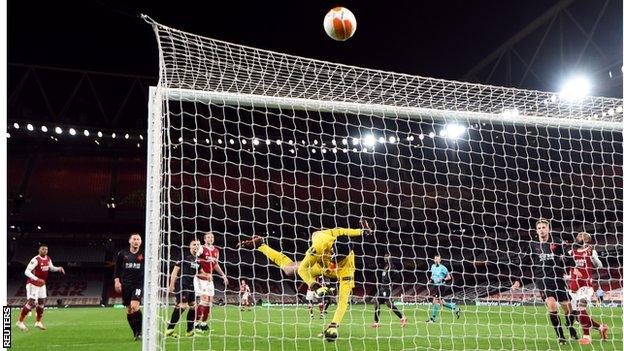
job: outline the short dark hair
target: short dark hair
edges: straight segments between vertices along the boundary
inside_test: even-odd
[[[342,236],[338,236],[335,241],[334,244],[334,252],[336,259],[337,260],[341,260],[343,258],[348,256],[352,250],[352,244],[349,237],[344,235]]]
[[[138,235],[140,238],[141,236],[138,232],[134,232],[130,234],[129,239],[133,236],[136,235]]]
[[[47,247],[49,246],[45,243],[40,243],[39,246],[39,248],[43,247]]]

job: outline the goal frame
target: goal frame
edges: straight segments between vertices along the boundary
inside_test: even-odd
[[[616,121],[544,117],[518,114],[511,117],[498,113],[491,113],[384,105],[349,102],[280,97],[213,91],[204,91],[176,88],[166,88],[152,85],[149,89],[147,148],[147,181],[146,204],[145,246],[144,306],[143,323],[143,351],[155,350],[159,342],[158,335],[160,310],[159,297],[163,292],[159,290],[162,283],[159,278],[161,274],[159,259],[160,241],[164,218],[160,215],[162,207],[167,205],[162,199],[162,185],[161,172],[163,168],[161,143],[163,136],[162,124],[163,114],[163,105],[170,100],[220,104],[237,107],[286,108],[299,111],[312,110],[322,112],[328,112],[362,114],[396,118],[426,118],[435,120],[480,122],[497,123],[514,123],[531,124],[549,127],[572,127],[613,131],[624,131],[624,123]]]
[[[158,332],[159,298],[159,284],[160,267],[159,262],[160,228],[162,228],[160,212],[162,188],[161,184],[162,154],[162,148],[158,147],[162,138],[162,96],[159,87],[149,86],[148,115],[147,154],[146,197],[145,249],[144,274],[144,309],[142,325],[142,351],[156,350]]]

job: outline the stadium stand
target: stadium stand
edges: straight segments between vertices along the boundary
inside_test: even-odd
[[[103,272],[90,273],[84,270],[76,272],[68,269],[68,274],[62,277],[57,275],[50,275],[46,285],[47,286],[48,300],[52,306],[57,304],[57,300],[61,300],[59,305],[96,305],[100,304],[102,292],[103,280],[104,275]],[[7,287],[8,291],[8,305],[13,306],[18,306],[22,305],[26,302],[25,279],[23,276],[15,275]]]
[[[50,247],[50,253],[56,264],[71,263],[78,266],[91,265],[104,271],[95,279],[74,279],[61,288],[48,288],[58,297],[71,304],[100,303],[101,298],[111,303],[120,302],[119,295],[112,290],[112,254],[126,245],[126,236],[131,226],[142,228],[144,216],[145,161],[143,156],[123,153],[118,156],[91,154],[66,156],[61,152],[44,151],[17,154],[10,159],[8,183],[12,200],[9,210],[20,209],[11,219],[16,221],[28,219],[27,223],[76,223],[78,228],[89,228],[90,232],[117,233],[111,248],[95,246],[57,245]],[[312,174],[302,177],[286,170],[281,171],[255,170],[254,180],[246,177],[253,170],[243,165],[236,167],[216,164],[209,177],[197,177],[198,189],[197,196],[210,199],[215,208],[223,206],[223,215],[240,226],[240,233],[227,233],[218,239],[217,245],[223,248],[224,267],[230,277],[246,277],[251,284],[254,297],[273,302],[296,301],[296,286],[288,283],[267,285],[267,281],[278,281],[279,270],[255,271],[252,265],[244,262],[257,262],[258,256],[252,253],[239,253],[234,247],[240,236],[258,230],[246,218],[265,217],[282,238],[297,238],[282,241],[281,245],[288,252],[303,253],[307,247],[311,228],[323,226],[326,218],[311,215],[302,221],[300,226],[282,224],[282,215],[292,212],[321,213],[323,205],[316,198],[346,198],[366,200],[367,194],[361,189],[374,188],[408,196],[427,191],[442,193],[448,189],[417,189],[404,184],[394,188],[380,180],[335,178]],[[414,229],[404,225],[379,231],[379,241],[384,243],[384,235],[395,235],[397,230],[402,235],[403,245],[400,252],[390,252],[392,256],[406,258],[393,292],[394,297],[403,297],[404,301],[426,301],[428,293],[426,284],[428,260],[436,253],[424,247],[453,246],[443,253],[454,272],[465,272],[453,275],[453,289],[449,294],[454,300],[469,303],[479,300],[511,300],[536,298],[529,292],[522,292],[520,296],[508,292],[510,283],[499,279],[519,270],[515,255],[532,235],[528,230],[509,230],[498,232],[471,232],[469,225],[461,235],[453,237],[452,228],[424,227],[412,235]],[[607,269],[600,270],[600,282],[609,297],[621,302],[621,255],[617,241],[613,235],[595,235],[598,251],[611,259]],[[16,281],[9,285],[13,304],[21,297],[23,281],[21,269],[35,253],[30,240],[18,237],[13,252],[11,273],[17,272]],[[356,280],[368,282],[354,290],[354,295],[367,299],[375,292],[373,272],[359,272]],[[238,303],[236,290],[231,286],[225,293],[220,279],[216,279],[218,297],[229,303]],[[608,223],[594,227],[595,234],[617,232],[617,226]],[[483,272],[470,265],[474,261],[497,262]],[[248,212],[226,204],[243,202],[253,204],[254,210]],[[335,185],[336,191],[323,194],[329,184]],[[370,199],[383,206],[386,198]],[[102,226],[106,223],[114,223],[116,227]],[[375,262],[362,262],[371,267]],[[68,229],[76,236],[77,229]],[[456,239],[462,242],[451,245]]]
[[[22,209],[22,217],[34,221],[77,221],[81,222],[96,221],[106,217],[106,207],[104,203],[109,191],[111,181],[110,160],[106,158],[101,158],[70,156],[42,156],[37,158],[25,192],[25,203]]]

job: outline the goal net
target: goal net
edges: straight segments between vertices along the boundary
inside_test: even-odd
[[[534,227],[540,217],[550,220],[550,240],[569,250],[578,232],[588,232],[604,268],[594,269],[593,286],[605,292],[602,304],[592,298],[587,311],[594,319],[611,327],[611,338],[600,343],[600,332],[591,330],[592,342],[607,349],[622,347],[622,100],[592,96],[574,100],[558,94],[443,80],[337,64],[233,44],[172,29],[151,21],[157,38],[160,58],[160,84],[150,90],[144,333],[143,350],[226,350],[411,349],[536,350],[559,349],[558,340],[534,277],[542,264],[530,257],[531,247],[539,240]],[[302,279],[285,273],[266,252],[253,248],[237,249],[238,242],[259,234],[267,245],[295,262],[304,258],[316,230],[339,227],[359,229],[359,218],[367,218],[375,234],[354,246],[356,268],[350,302],[338,328],[339,336],[333,345],[319,336],[334,317],[336,297],[331,297],[323,320],[316,300],[309,311]],[[229,284],[214,273],[216,291],[206,333],[185,337],[186,318],[183,314],[176,328],[180,339],[165,336],[175,299],[168,289],[172,268],[189,250],[190,240],[202,240],[206,231],[212,231]],[[430,270],[437,254],[449,272],[444,289],[432,288]],[[239,285],[243,278],[250,285],[252,309],[241,311]],[[405,326],[378,295],[389,288],[389,298],[407,321]],[[572,342],[561,305],[559,316],[565,337]],[[376,301],[381,302],[378,328],[372,328]],[[442,293],[440,305],[432,303],[431,291]],[[391,262],[390,282],[383,277],[387,261]],[[338,287],[330,276],[322,281],[329,287]],[[584,329],[577,321],[575,327],[580,336]]]

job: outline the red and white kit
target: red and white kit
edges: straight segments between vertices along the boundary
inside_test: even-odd
[[[200,264],[201,272],[196,275],[194,279],[194,286],[196,294],[200,296],[214,296],[215,294],[214,284],[212,276],[213,271],[219,260],[219,249],[215,246],[201,245],[197,253],[198,263]]]
[[[579,301],[583,299],[587,302],[591,301],[594,293],[592,275],[594,268],[601,268],[602,264],[598,257],[597,252],[590,246],[586,246],[582,248],[577,248],[569,251],[575,262],[575,267],[570,269],[570,279],[569,284],[570,294],[572,297],[572,306],[575,310]]]
[[[246,284],[241,284],[240,287],[241,302],[248,302],[248,300],[250,296],[250,290],[249,285],[245,283]]]
[[[50,271],[55,272],[59,271],[61,269],[53,265],[50,257],[48,256],[42,257],[38,255],[31,259],[25,271],[25,274],[28,278],[26,285],[27,299],[34,299],[34,300],[47,298],[47,295],[45,282]]]
[[[311,290],[309,286],[308,287],[306,293],[306,300],[308,305],[314,304],[313,303],[316,299],[317,301],[317,297],[314,290]],[[324,284],[321,278],[319,278],[321,277],[317,278],[316,282],[321,285],[324,286]]]

